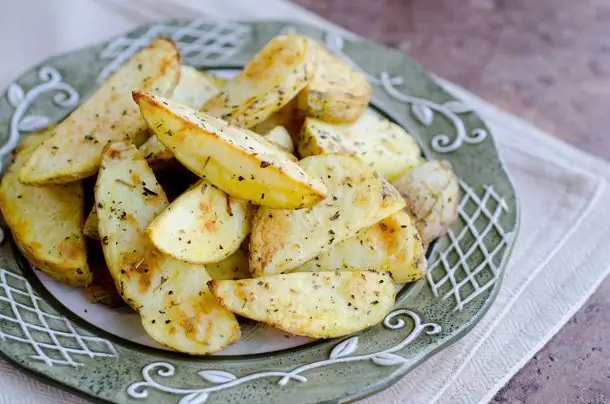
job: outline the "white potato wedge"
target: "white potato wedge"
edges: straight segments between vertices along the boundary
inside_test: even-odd
[[[426,246],[435,239],[444,235],[457,218],[460,198],[459,184],[451,165],[448,161],[429,161],[406,172],[393,183],[405,199],[407,211],[411,216],[423,242]]]
[[[209,274],[212,279],[229,280],[236,280],[250,278],[251,276],[249,270],[248,256],[247,252],[242,249],[238,249],[232,254],[223,260],[215,263],[206,264],[206,268]]]
[[[313,72],[311,59],[308,52],[308,39],[292,34],[275,37],[260,51],[251,59],[241,72],[227,83],[222,89],[220,93],[206,102],[202,109],[211,115],[225,120],[234,125],[249,128],[263,121],[279,110],[296,96],[310,80]]]
[[[353,122],[364,113],[372,95],[372,88],[365,76],[342,61],[321,44],[308,38],[310,56],[314,61],[314,73],[310,83],[298,94],[297,99],[298,108],[304,115],[332,123],[348,123]]]
[[[291,210],[284,210],[261,207],[255,215],[250,241],[250,267],[254,276],[272,275],[288,271],[329,250],[342,241],[355,236],[358,231],[369,226],[402,209],[405,205],[398,191],[356,157],[343,155],[317,155],[300,160],[300,165],[310,177],[320,179],[326,184],[328,195],[325,200],[309,209]]]
[[[211,77],[199,71],[192,67],[183,65],[180,69],[180,79],[171,97],[175,101],[179,102],[195,109],[201,108],[205,102],[218,92],[219,88]],[[173,159],[173,155],[153,134],[139,149],[143,156],[144,155],[147,161],[153,168],[163,166],[164,163]]]
[[[267,140],[289,153],[294,153],[294,145],[291,137],[289,133],[285,127],[281,126],[277,126],[263,136],[267,139]]]
[[[162,143],[168,148],[183,165],[197,175],[234,197],[249,200],[259,205],[288,209],[313,206],[325,197],[325,188],[321,181],[310,179],[297,163],[291,160],[285,152],[256,133],[229,125],[224,121],[201,112],[194,111],[186,106],[146,93],[134,92],[134,98],[140,107],[143,117]]]
[[[127,139],[133,142],[140,132],[147,130],[146,124],[131,96],[131,90],[151,91],[163,95],[170,95],[178,82],[180,71],[180,55],[174,43],[167,39],[159,39],[136,54],[112,76],[87,100],[66,119],[56,127],[54,136],[37,149],[20,171],[20,180],[27,184],[38,184],[65,183],[91,176],[98,171],[104,146],[114,141]]]
[[[17,246],[30,263],[56,279],[71,286],[87,286],[92,280],[92,274],[87,263],[87,253],[82,229],[84,218],[84,199],[81,181],[68,184],[39,187],[21,184],[18,177],[20,169],[37,147],[52,136],[52,131],[41,134],[31,135],[24,139],[15,151],[15,160],[4,175],[0,187],[0,208],[5,220],[13,235]]]
[[[379,172],[387,180],[391,181],[404,172],[422,162],[421,151],[415,139],[399,126],[370,112],[366,112],[355,122],[351,124],[332,124],[308,117],[303,125],[298,146],[299,154],[303,157],[311,155],[336,153],[354,155]]]
[[[199,264],[203,264],[221,261],[236,251],[249,233],[251,219],[250,206],[247,201],[234,198],[205,181],[201,181],[173,201],[148,227],[147,232],[154,245],[160,250],[182,261]]]
[[[99,221],[97,215],[97,211],[94,206],[87,216],[85,223],[83,227],[83,233],[90,238],[97,240],[100,240],[98,227]]]
[[[367,228],[361,230],[356,236],[339,243],[326,252],[314,258],[293,271],[296,272],[310,272],[340,270],[365,270],[376,269],[390,272],[397,283],[411,282],[422,278],[425,274],[427,266],[424,249],[416,229],[405,211],[399,211]]]
[[[393,306],[395,297],[395,285],[391,277],[387,272],[368,271],[332,271],[330,272],[296,273],[241,280],[214,280],[209,282],[210,288],[220,304],[237,314],[251,319],[269,324],[292,334],[317,338],[335,338],[365,329],[381,322]]]
[[[99,228],[104,255],[110,272],[123,299],[140,314],[143,327],[150,337],[171,349],[192,354],[204,354],[218,351],[239,338],[239,327],[234,314],[217,304],[207,285],[210,278],[204,266],[185,263],[166,255],[154,247],[144,232],[154,218],[167,207],[168,202],[163,190],[157,182],[153,173],[135,146],[127,142],[112,143],[105,149],[95,189],[96,204],[99,221]]]

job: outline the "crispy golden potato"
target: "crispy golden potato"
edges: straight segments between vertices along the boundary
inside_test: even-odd
[[[179,53],[173,42],[167,39],[157,39],[154,43],[137,53],[89,98],[55,129],[55,136],[43,143],[30,158],[20,171],[20,180],[27,184],[48,184],[65,183],[91,176],[97,172],[100,164],[102,149],[110,142],[126,139],[133,141],[139,132],[148,130],[131,95],[132,90],[152,91],[162,95],[170,95],[178,82],[180,71],[180,58]]]
[[[451,164],[447,161],[430,161],[408,171],[393,183],[405,199],[407,212],[411,215],[424,245],[427,245],[435,239],[444,235],[457,218],[460,198],[460,192],[457,178],[453,172]]]
[[[293,272],[310,272],[340,270],[364,270],[377,269],[390,272],[397,283],[411,282],[422,278],[425,274],[427,266],[424,249],[416,229],[405,211],[399,211],[367,228],[361,230],[357,235],[339,243],[329,250],[300,266]]]
[[[294,145],[291,137],[289,133],[284,126],[277,126],[263,136],[272,143],[279,147],[285,151],[292,154],[294,151]]]
[[[189,66],[181,66],[180,71],[180,79],[171,97],[172,100],[179,102],[195,109],[199,109],[204,103],[218,92],[219,88],[211,77]],[[146,159],[149,165],[154,168],[162,168],[166,162],[173,160],[173,155],[158,139],[154,134],[139,148],[142,154]]]
[[[325,188],[320,180],[310,179],[305,172],[280,149],[256,133],[235,127],[204,113],[195,111],[183,105],[146,93],[134,92],[134,98],[139,105],[143,116],[160,141],[168,148],[182,164],[194,173],[234,197],[249,200],[259,205],[288,209],[313,206],[325,197]]]
[[[357,158],[344,155],[320,155],[306,158],[299,163],[309,177],[321,179],[326,184],[328,195],[325,200],[309,209],[289,210],[272,209],[267,207],[260,207],[254,217],[250,242],[250,267],[254,276],[272,275],[288,271],[329,250],[337,244],[354,236],[359,231],[404,208],[404,202],[397,190]]]
[[[99,222],[97,215],[97,211],[95,206],[89,213],[86,219],[85,223],[83,227],[83,233],[90,238],[97,240],[100,240],[98,228]]]
[[[240,248],[223,260],[215,263],[206,264],[206,268],[209,274],[212,279],[227,280],[234,280],[250,278],[251,276],[249,270],[248,256],[247,252]]]
[[[168,202],[152,171],[136,148],[128,142],[117,142],[105,149],[95,191],[97,213],[99,218],[99,228],[105,260],[119,292],[125,301],[139,313],[145,330],[150,337],[171,349],[192,354],[204,354],[218,351],[239,339],[240,332],[236,318],[232,313],[217,304],[207,285],[210,278],[204,266],[189,264],[177,260],[156,249],[145,234],[145,230],[153,219],[168,206]]]
[[[353,122],[364,113],[372,95],[372,88],[365,76],[343,62],[322,45],[314,40],[307,38],[310,56],[314,62],[314,73],[310,83],[298,94],[297,99],[298,108],[304,115],[332,123],[348,123]]]
[[[300,140],[298,147],[299,154],[303,157],[311,155],[336,153],[354,155],[376,170],[385,178],[391,181],[404,172],[422,162],[421,151],[415,139],[399,126],[370,112],[366,112],[355,122],[351,124],[334,124],[326,123],[316,119],[307,118],[302,128]]]
[[[210,288],[220,304],[240,315],[251,319],[269,324],[292,334],[320,338],[335,338],[359,331],[381,322],[393,306],[395,297],[395,286],[391,277],[387,272],[365,271],[332,271],[330,272],[296,273],[241,280],[214,280],[209,282]]]
[[[154,245],[160,250],[182,261],[200,264],[216,262],[223,260],[237,250],[250,231],[251,216],[249,203],[244,200],[234,198],[205,181],[201,181],[188,190],[171,203],[148,227],[147,232]]]
[[[80,181],[68,184],[39,187],[24,185],[19,180],[19,171],[35,150],[52,136],[54,132],[48,132],[41,134],[31,135],[24,139],[15,151],[15,160],[4,175],[0,185],[0,209],[20,251],[35,266],[56,279],[71,286],[87,286],[92,280],[92,274],[88,266],[86,247],[82,230],[84,218],[84,208],[83,189]]]
[[[275,37],[257,54],[248,63],[240,73],[228,82],[222,89],[220,93],[206,102],[202,109],[211,115],[225,120],[234,125],[249,128],[266,119],[279,110],[296,96],[311,79],[313,70],[308,48],[308,42],[306,38],[291,34]]]

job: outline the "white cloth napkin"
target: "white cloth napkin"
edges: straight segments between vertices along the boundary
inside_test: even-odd
[[[609,272],[610,251],[603,245],[610,236],[610,191],[606,185],[610,175],[610,165],[554,139],[515,117],[507,114],[460,88],[444,81],[446,88],[468,102],[487,120],[514,181],[521,201],[521,229],[509,268],[496,302],[485,317],[467,336],[424,363],[391,388],[363,401],[369,403],[486,403],[565,323],[594,291]],[[4,87],[29,66],[51,55],[97,42],[144,23],[179,17],[193,18],[204,14],[230,19],[289,19],[319,25],[328,29],[341,29],[290,3],[280,0],[210,0],[203,2],[192,0],[159,1],[151,0],[45,0],[21,0],[3,4],[4,17],[0,26],[0,36],[14,40],[4,42],[5,55],[12,55],[0,65],[0,87]],[[0,359],[0,403],[80,403],[82,399],[33,379]]]

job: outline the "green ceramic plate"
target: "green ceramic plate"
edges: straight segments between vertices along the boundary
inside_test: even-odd
[[[366,74],[374,86],[373,107],[413,133],[428,158],[449,160],[458,174],[463,195],[456,224],[447,236],[436,242],[429,255],[428,277],[401,290],[395,307],[382,324],[345,339],[317,341],[291,337],[263,326],[244,325],[244,341],[214,356],[192,357],[164,350],[146,337],[133,313],[88,304],[80,291],[61,286],[28,265],[9,240],[0,247],[0,350],[7,359],[46,380],[96,399],[124,403],[164,402],[197,403],[241,402],[256,403],[338,402],[364,397],[389,386],[429,357],[466,333],[482,316],[497,294],[518,226],[518,207],[515,193],[487,127],[467,105],[451,96],[406,55],[369,42],[350,40],[306,26],[283,23],[233,23],[208,20],[170,22],[143,27],[99,45],[52,58],[30,70],[9,87],[0,103],[0,150],[5,166],[18,139],[64,117],[131,55],[158,35],[171,36],[181,49],[185,63],[231,76],[277,33],[294,30],[320,40],[343,59]]]

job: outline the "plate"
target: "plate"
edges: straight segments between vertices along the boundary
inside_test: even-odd
[[[428,250],[429,270],[426,278],[400,289],[394,309],[380,325],[343,339],[317,341],[289,336],[279,331],[251,323],[243,324],[244,341],[213,356],[195,357],[164,350],[145,336],[134,314],[89,304],[79,291],[62,286],[29,266],[7,234],[0,248],[0,351],[8,360],[46,380],[92,398],[121,403],[178,402],[183,404],[240,402],[257,403],[343,402],[361,398],[388,387],[422,362],[469,331],[489,308],[499,288],[518,227],[519,210],[515,192],[487,127],[468,105],[449,94],[406,55],[370,42],[344,38],[335,34],[299,24],[275,22],[232,22],[208,20],[173,21],[142,27],[101,44],[48,59],[10,85],[0,103],[0,153],[5,167],[19,138],[62,119],[140,48],[159,36],[169,36],[178,44],[186,64],[232,76],[264,45],[278,33],[294,31],[320,40],[342,59],[365,74],[374,86],[373,108],[413,133],[427,158],[450,160],[459,179],[462,193],[458,220],[449,233]]]

